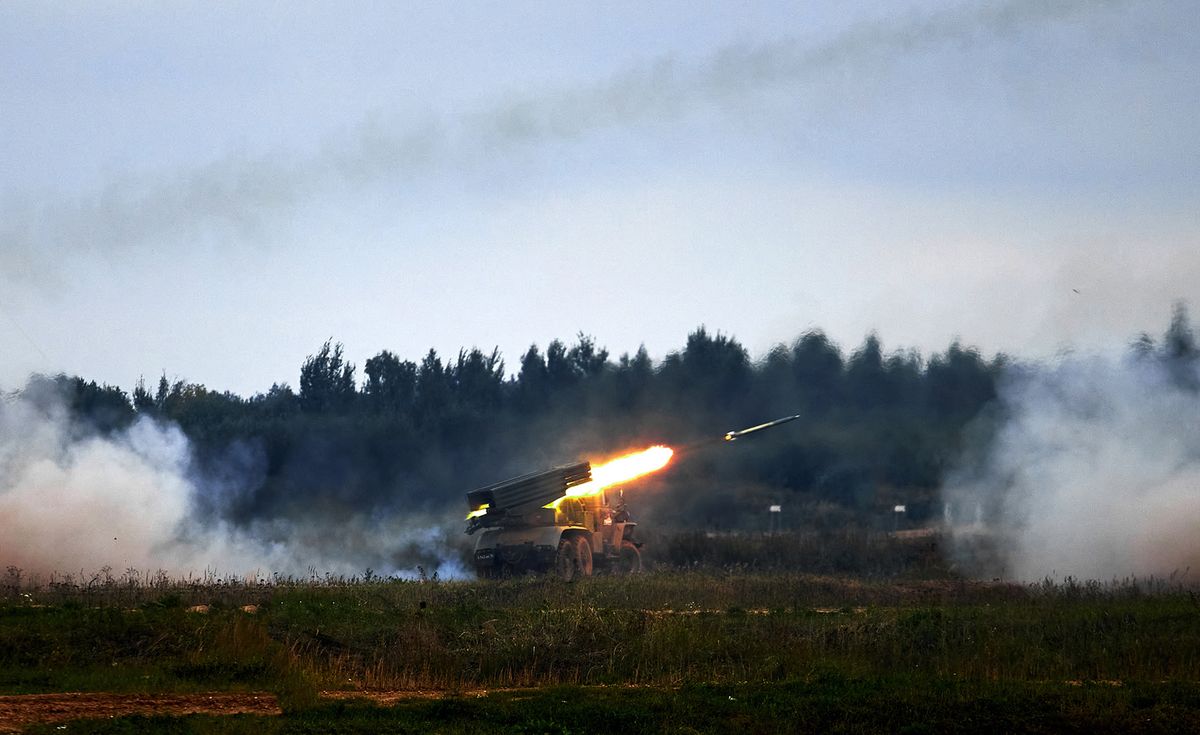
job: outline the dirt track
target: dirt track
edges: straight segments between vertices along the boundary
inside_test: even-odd
[[[0,696],[0,732],[17,732],[28,725],[39,723],[59,722],[83,718],[104,718],[138,714],[149,715],[156,714],[179,715],[199,713],[212,714],[281,714],[275,696],[267,693],[234,693],[218,692],[205,694],[144,694],[76,693]]]
[[[97,692],[93,693],[74,693],[0,696],[0,733],[14,733],[32,724],[59,722],[88,718],[107,718],[131,715],[242,714],[282,714],[274,695],[266,692],[235,693],[221,692],[194,694],[125,694]],[[391,706],[405,701],[439,699],[450,696],[479,697],[498,692],[533,692],[536,688],[515,688],[497,687],[484,689],[444,690],[381,690],[321,691],[319,697],[326,700],[367,700],[382,706]],[[633,689],[637,685],[625,685]]]

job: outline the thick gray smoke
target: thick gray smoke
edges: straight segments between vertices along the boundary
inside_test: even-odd
[[[1098,359],[1070,359],[1056,367],[1020,371],[1002,390],[1001,424],[984,455],[949,480],[944,493],[959,560],[975,574],[1035,581],[1048,577],[1107,580],[1149,576],[1182,578],[1193,584],[1200,573],[1200,395],[1194,389],[1194,367],[1185,376],[1154,359],[1117,362]]]
[[[177,427],[142,418],[125,430],[104,437],[79,430],[61,406],[12,397],[0,404],[0,566],[13,566],[44,579],[53,574],[91,575],[106,567],[121,573],[131,568],[147,574],[161,570],[173,577],[205,574],[236,577],[282,575],[311,576],[363,574],[368,568],[381,575],[414,576],[420,568],[447,578],[464,575],[454,554],[453,537],[461,535],[459,525],[440,518],[367,518],[351,515],[337,522],[319,518],[298,522],[279,519],[239,528],[215,521],[199,523],[195,503],[213,482],[195,472],[189,442]]]
[[[1093,13],[1122,3],[1091,0],[1011,0],[1001,3],[974,4],[906,18],[860,24],[826,42],[814,44],[791,38],[765,44],[731,46],[690,64],[668,55],[591,85],[504,97],[478,109],[418,123],[367,119],[353,135],[331,138],[318,152],[247,156],[231,155],[199,168],[115,179],[101,190],[79,198],[8,202],[0,218],[0,272],[9,277],[44,278],[64,252],[105,252],[150,243],[243,240],[267,229],[276,215],[324,192],[427,175],[440,167],[460,167],[509,149],[557,143],[608,128],[677,119],[701,109],[742,110],[754,96],[774,93],[809,94],[839,69],[860,80],[873,76],[868,70],[886,69],[891,60],[920,50],[1015,33],[1027,27]]]

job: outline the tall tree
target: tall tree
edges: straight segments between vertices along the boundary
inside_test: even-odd
[[[627,354],[621,355],[615,370],[617,390],[615,400],[618,406],[624,409],[629,409],[643,402],[650,389],[654,374],[654,366],[643,343],[632,358]]]
[[[877,335],[873,331],[865,338],[861,347],[852,354],[846,368],[846,387],[851,403],[861,409],[883,408],[891,403],[892,393],[883,359],[882,345]]]
[[[417,365],[410,361],[400,359],[391,352],[385,350],[365,361],[364,372],[367,378],[363,388],[363,392],[369,406],[374,410],[387,413],[408,413],[413,410],[417,387]]]
[[[572,360],[565,345],[560,340],[553,340],[547,347],[546,364],[547,386],[550,394],[556,394],[575,386],[581,376],[580,372],[574,360]]]
[[[588,378],[597,377],[609,367],[607,349],[596,347],[594,338],[579,331],[577,335],[577,342],[570,350],[567,356],[576,374]]]
[[[503,386],[504,366],[497,346],[489,355],[485,355],[477,348],[473,348],[469,351],[460,350],[457,360],[450,372],[449,381],[459,405],[475,412],[488,412],[496,410],[501,403]]]
[[[316,354],[307,357],[300,371],[300,405],[303,410],[311,412],[319,412],[344,409],[352,403],[356,393],[354,375],[356,367],[343,359],[343,344],[332,345],[332,340],[327,340]]]
[[[155,413],[156,407],[154,398],[146,387],[144,376],[139,378],[132,394],[132,402],[134,410],[140,415],[151,414]]]
[[[548,386],[549,380],[546,362],[535,343],[522,356],[520,362],[520,369],[516,383],[516,405],[518,410],[523,413],[529,414],[541,409],[546,403],[548,396]]]
[[[718,332],[715,336],[710,336],[705,327],[701,326],[690,334],[680,358],[682,384],[677,383],[676,389],[693,392],[714,407],[742,402],[744,391],[749,387],[751,367],[747,350],[734,339]]]
[[[450,405],[451,389],[446,369],[436,351],[432,347],[422,360],[417,372],[415,406],[419,420],[428,423],[435,423],[447,416]]]
[[[1163,355],[1173,380],[1181,387],[1194,391],[1200,388],[1200,377],[1197,373],[1198,358],[1200,351],[1197,347],[1196,338],[1191,328],[1186,305],[1181,302],[1174,305],[1172,318],[1163,340]]]
[[[794,379],[806,410],[812,413],[822,413],[841,399],[844,362],[840,351],[821,330],[813,330],[803,334],[793,347],[791,364]]]
[[[977,350],[963,347],[956,339],[944,353],[935,355],[930,359],[925,378],[927,388],[926,399],[930,408],[941,417],[966,418],[974,415],[984,405],[996,397],[995,377]]]

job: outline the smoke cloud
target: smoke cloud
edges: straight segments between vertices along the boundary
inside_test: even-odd
[[[178,427],[143,417],[126,429],[103,437],[72,422],[61,404],[44,398],[15,397],[0,403],[0,565],[17,567],[27,575],[94,574],[106,567],[121,572],[132,569],[142,573],[165,572],[174,577],[207,574],[221,576],[311,576],[363,574],[368,568],[378,575],[415,576],[420,570],[443,577],[463,576],[454,545],[461,528],[449,518],[400,516],[373,518],[350,514],[333,521],[311,516],[302,520],[266,519],[238,527],[201,512],[203,504],[235,482],[245,483],[250,475],[202,475],[196,468],[189,441]]]
[[[1195,390],[1196,369],[1145,359],[1117,363],[1102,359],[1071,358],[1056,367],[1018,370],[1001,392],[1001,422],[985,452],[951,478],[944,491],[958,558],[968,571],[987,576],[1002,575],[1033,582],[1047,577],[1107,580],[1149,576],[1194,579],[1200,567],[1200,395]]]
[[[703,108],[734,110],[759,94],[803,92],[841,67],[886,68],[889,60],[924,49],[1015,33],[1026,27],[1097,12],[1120,2],[1011,0],[1000,4],[971,5],[900,19],[860,24],[822,44],[789,39],[763,44],[729,46],[693,63],[667,55],[592,85],[507,97],[472,111],[417,123],[368,118],[351,134],[329,139],[318,151],[304,155],[293,151],[254,156],[230,155],[198,168],[119,178],[90,195],[7,202],[0,220],[0,271],[8,277],[39,280],[53,275],[57,259],[71,252],[105,253],[151,244],[254,239],[271,227],[274,217],[326,192],[424,176],[439,168],[464,166],[516,147],[534,147],[576,138],[607,128],[674,120]]]

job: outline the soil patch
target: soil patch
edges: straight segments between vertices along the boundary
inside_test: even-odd
[[[0,696],[0,732],[18,732],[29,725],[86,718],[107,718],[138,714],[144,715],[227,714],[281,714],[276,698],[268,693],[239,693],[216,692],[196,694],[147,694],[73,693]]]

